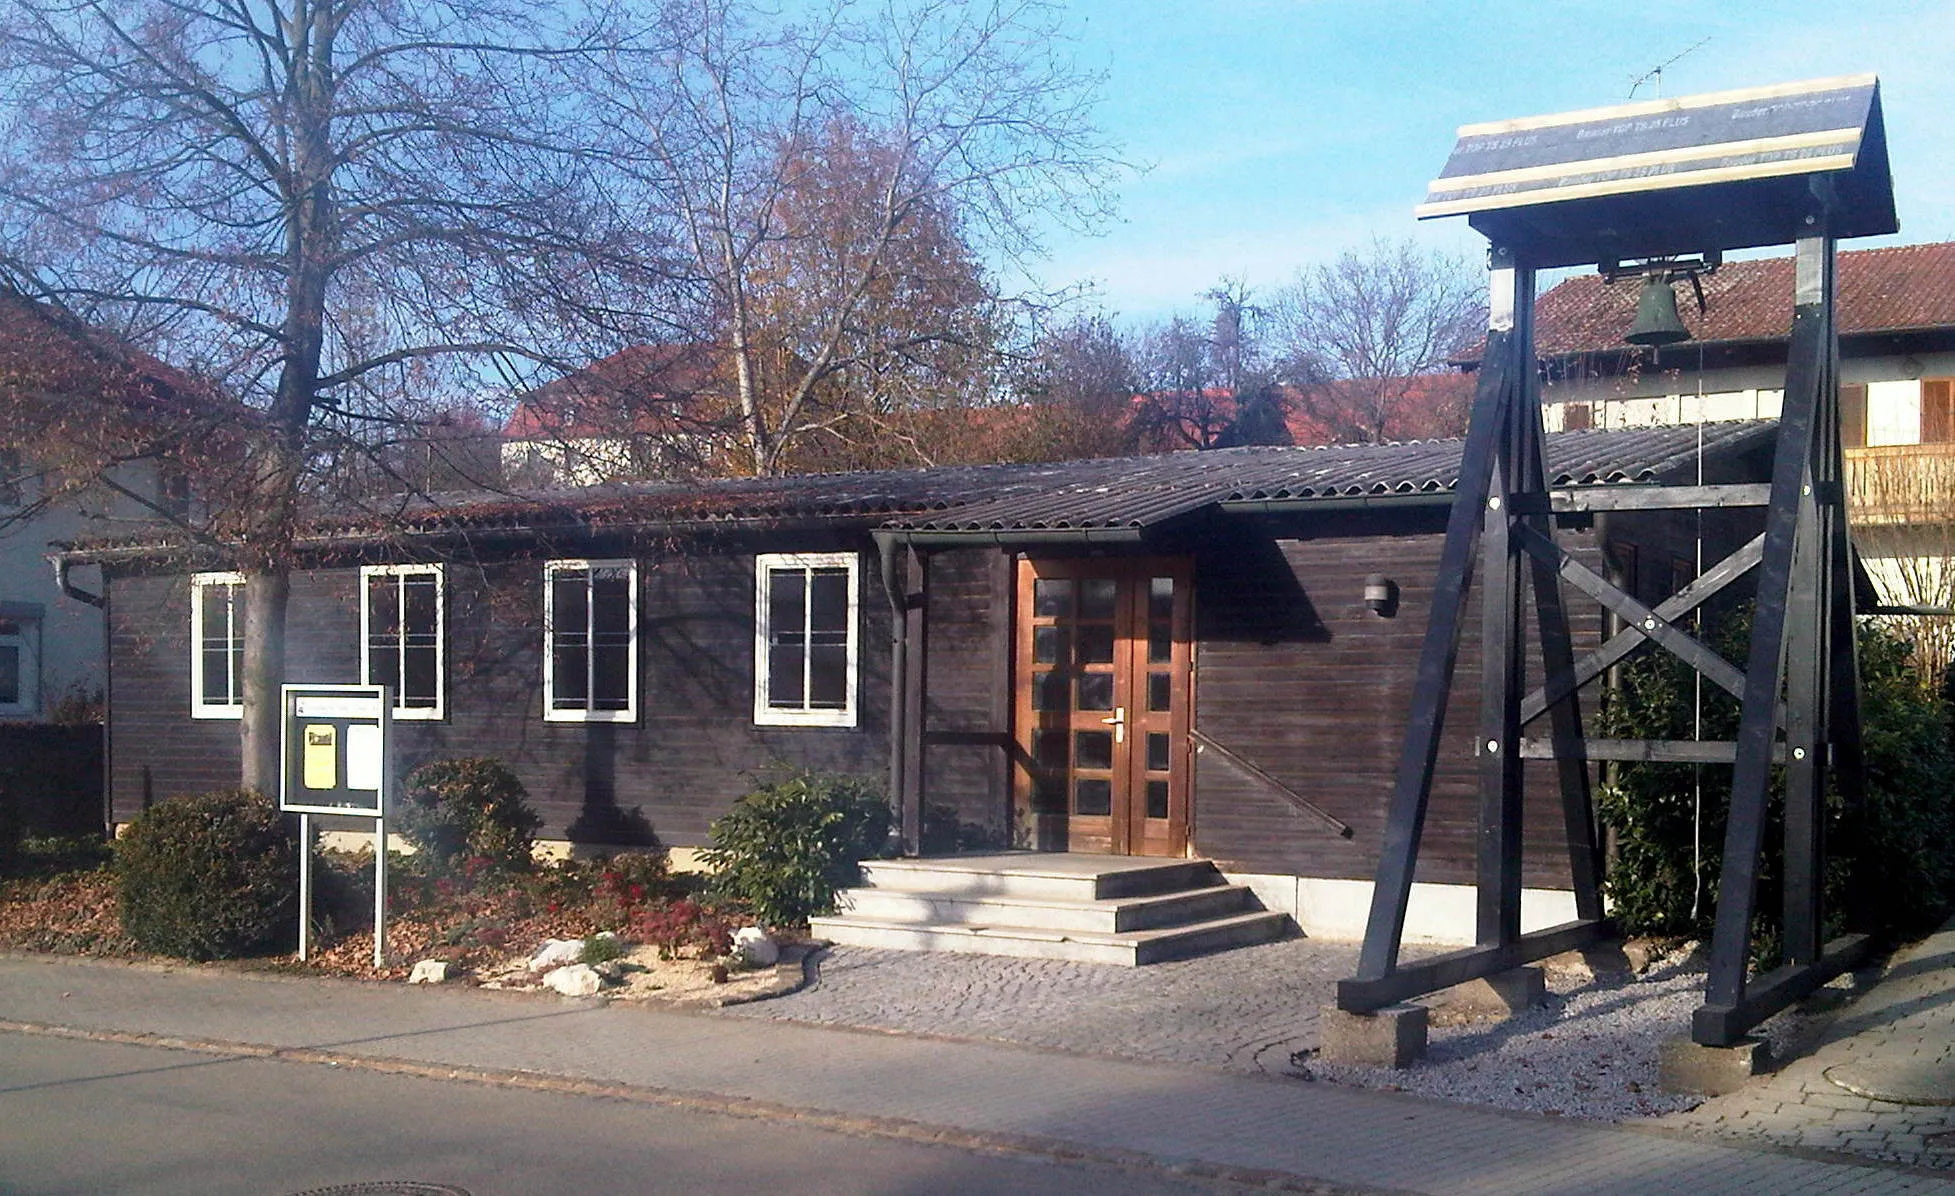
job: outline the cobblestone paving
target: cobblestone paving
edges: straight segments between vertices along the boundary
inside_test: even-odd
[[[1876,988],[1840,1012],[1814,1051],[1737,1092],[1656,1122],[1728,1138],[1841,1152],[1920,1166],[1955,1169],[1955,1067],[1949,1056],[1955,1045],[1955,931],[1945,930],[1898,954]],[[1873,1099],[1860,1093],[1886,1093],[1932,1104]],[[1829,1073],[1861,1090],[1857,1093],[1828,1078]]]
[[[1500,1026],[1434,1026],[1432,1057],[1414,1070],[1367,1078],[1311,1061],[1299,1072],[1290,1056],[1318,1046],[1317,1013],[1356,964],[1356,946],[1296,938],[1200,959],[1130,969],[1055,961],[839,947],[824,952],[810,987],[790,997],[726,1009],[725,1016],[828,1024],[1009,1042],[1021,1045],[1295,1077],[1304,1074],[1455,1099],[1613,1120],[1675,1108],[1680,1098],[1657,1093],[1654,1080],[1656,1046],[1700,1000],[1701,974],[1558,985],[1549,1007]],[[1839,1012],[1813,1049],[1738,1093],[1645,1122],[1760,1145],[1822,1150],[1918,1166],[1955,1169],[1955,1104],[1910,1104],[1856,1094],[1827,1078],[1828,1069],[1857,1083],[1891,1074],[1955,1097],[1955,929],[1925,941],[1895,959],[1882,983]],[[1609,1066],[1612,1085],[1646,1093],[1623,1108],[1582,1109],[1583,1098],[1553,1091],[1535,1095],[1544,1073],[1574,1075],[1574,1089],[1588,1088],[1578,1073],[1590,1063]],[[1562,1056],[1568,1038],[1594,1039],[1596,1060]],[[1627,1039],[1611,1023],[1625,1017]]]
[[[1335,980],[1353,974],[1358,954],[1356,946],[1294,939],[1208,957],[1132,968],[1058,961],[845,947],[830,948],[820,959],[816,982],[794,996],[728,1009],[727,1015],[844,1025],[1005,1041],[1026,1045],[1247,1071],[1283,1072],[1292,1053],[1316,1045],[1318,1010],[1330,1001]]]

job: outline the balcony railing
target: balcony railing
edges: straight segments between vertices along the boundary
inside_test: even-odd
[[[1940,523],[1955,521],[1955,444],[1941,443],[1860,447],[1843,450],[1849,518],[1859,525]]]

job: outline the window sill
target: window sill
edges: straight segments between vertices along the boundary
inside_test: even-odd
[[[225,721],[240,721],[244,709],[240,706],[204,707],[192,706],[191,718],[198,720]]]
[[[587,723],[634,723],[638,720],[636,710],[612,711],[565,710],[546,709],[543,718],[548,722]]]
[[[853,728],[859,725],[855,710],[829,711],[804,711],[758,710],[755,714],[754,725],[764,727],[839,728]]]

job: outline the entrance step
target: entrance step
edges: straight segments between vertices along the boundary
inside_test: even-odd
[[[1210,861],[1160,860],[1084,855],[1017,852],[990,855],[864,862],[866,885],[843,893],[838,916],[810,920],[813,934],[840,944],[915,950],[952,951],[1136,965],[1202,954],[1281,938],[1292,929],[1287,916],[1262,909],[1248,889],[1227,884]]]

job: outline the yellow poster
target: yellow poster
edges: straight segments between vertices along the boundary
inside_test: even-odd
[[[307,790],[331,790],[337,788],[337,740],[336,727],[330,724],[305,725],[303,731],[302,784]]]

